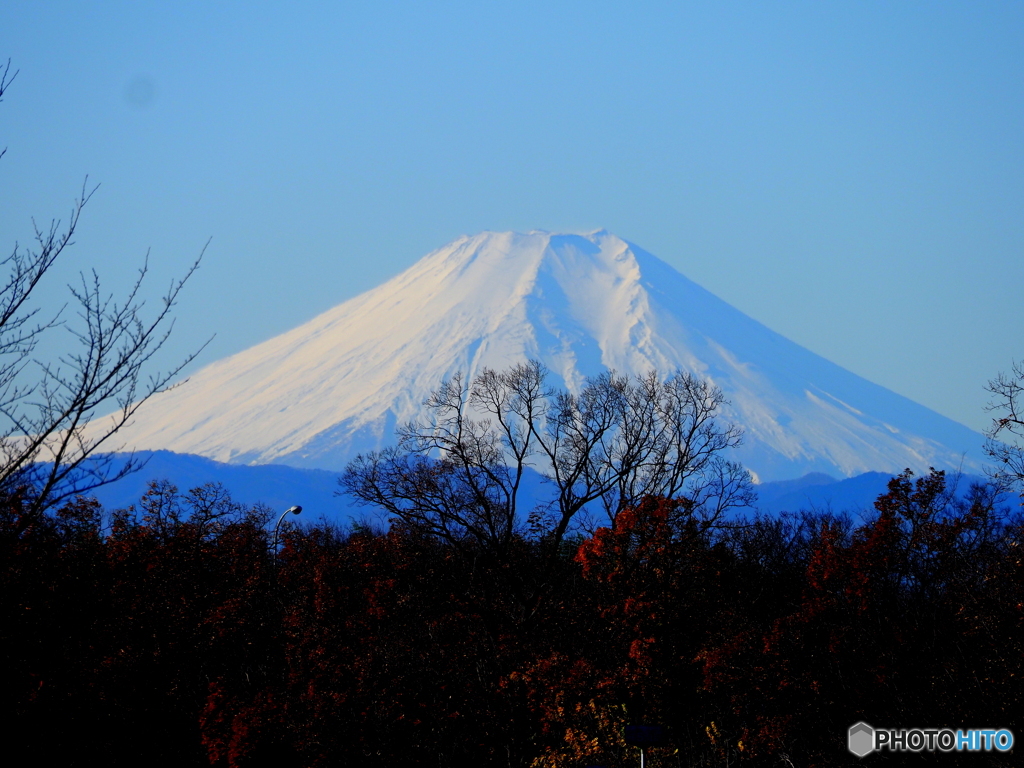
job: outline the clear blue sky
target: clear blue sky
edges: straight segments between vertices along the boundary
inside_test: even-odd
[[[174,354],[216,333],[201,362],[209,362],[282,332],[388,278],[454,237],[487,229],[610,230],[656,254],[708,289],[779,332],[857,373],[980,430],[986,425],[984,383],[1024,354],[1024,3],[792,3],[490,3],[8,2],[0,12],[0,57],[20,71],[0,110],[0,248],[31,235],[31,221],[65,215],[85,176],[102,186],[84,215],[75,248],[45,298],[82,269],[95,267],[111,289],[121,286],[151,247],[155,294],[212,238],[206,261],[180,305]]]

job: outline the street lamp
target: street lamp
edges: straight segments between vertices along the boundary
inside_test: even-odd
[[[302,512],[302,506],[295,505],[285,510],[280,517],[275,526],[273,544],[273,550],[276,558],[277,549],[279,537],[279,529],[285,517],[290,513],[297,515]]]
[[[627,725],[625,728],[624,739],[628,745],[639,747],[641,751],[641,758],[640,767],[644,768],[644,752],[645,748],[664,746],[666,742],[665,730],[662,726],[646,725]]]

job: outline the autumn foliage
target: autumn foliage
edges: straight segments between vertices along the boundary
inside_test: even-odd
[[[646,765],[842,765],[858,763],[845,749],[846,728],[858,720],[894,727],[1006,727],[1023,736],[1024,580],[1020,519],[1009,518],[983,486],[956,495],[941,472],[916,479],[907,471],[857,523],[840,516],[806,513],[708,526],[697,524],[685,501],[649,498],[620,512],[612,525],[564,540],[553,561],[548,546],[522,533],[499,556],[468,541],[454,543],[415,527],[342,530],[323,524],[285,530],[275,553],[266,511],[240,507],[215,485],[182,494],[166,484],[153,487],[134,509],[110,513],[81,498],[49,514],[35,511],[15,494],[0,509],[0,638],[6,727],[45,764],[276,766],[638,766],[640,752],[623,741],[625,724],[665,725],[670,743],[647,751]],[[1013,756],[968,756],[980,765]]]

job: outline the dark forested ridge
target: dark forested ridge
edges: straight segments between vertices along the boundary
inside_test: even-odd
[[[613,527],[563,540],[554,558],[541,540],[518,534],[500,556],[482,554],[474,542],[448,542],[403,524],[384,531],[323,526],[284,529],[278,551],[272,549],[274,521],[264,509],[241,508],[214,485],[183,494],[156,484],[134,509],[108,514],[91,501],[77,500],[55,511],[35,512],[16,494],[4,499],[0,524],[0,635],[6,727],[44,764],[276,766],[622,766],[639,764],[639,751],[623,743],[623,725],[642,723],[665,725],[671,745],[647,751],[647,766],[860,764],[846,749],[846,729],[859,720],[890,727],[990,727],[1023,732],[1024,559],[1020,550],[1022,520],[999,509],[982,486],[958,501],[947,493],[944,475],[894,478],[865,525],[822,514],[784,515],[721,528],[695,525],[679,502],[650,498],[619,513]],[[1014,759],[1012,754],[937,755],[944,763],[981,765]]]

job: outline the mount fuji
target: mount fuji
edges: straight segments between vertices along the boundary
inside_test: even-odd
[[[359,452],[390,444],[395,426],[420,416],[424,399],[446,378],[537,358],[551,371],[551,383],[577,391],[588,377],[607,369],[629,374],[682,369],[713,380],[730,400],[721,417],[744,428],[743,444],[733,455],[760,481],[788,479],[815,472],[848,477],[865,472],[925,471],[930,467],[979,473],[981,434],[849,372],[786,339],[712,295],[651,254],[603,230],[587,234],[487,233],[462,237],[428,255],[387,283],[341,304],[293,330],[203,368],[183,384],[152,399],[120,435],[128,447],[195,454],[235,464],[281,464],[338,471]]]

